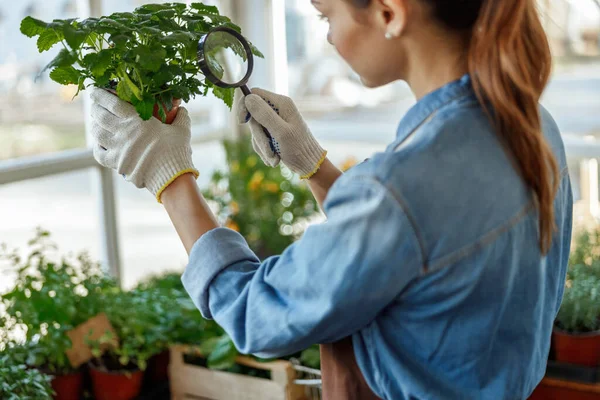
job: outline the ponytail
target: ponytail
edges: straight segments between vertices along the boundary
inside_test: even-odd
[[[537,12],[534,0],[484,0],[473,28],[468,58],[469,70],[478,99],[495,125],[498,134],[514,158],[518,169],[527,185],[533,192],[539,214],[540,250],[544,255],[549,251],[555,226],[553,204],[559,181],[557,162],[542,132],[539,101],[551,73],[551,56],[548,41]]]

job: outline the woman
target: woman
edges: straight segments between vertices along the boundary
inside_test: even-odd
[[[343,175],[330,163],[290,99],[257,89],[237,106],[242,122],[249,121],[256,151],[273,167],[281,161],[307,180],[329,221],[309,228],[301,240],[280,255],[260,262],[238,233],[219,227],[195,185],[196,171],[191,161],[189,116],[183,108],[171,127],[154,120],[142,123],[131,106],[101,90],[94,91],[95,156],[101,164],[116,169],[139,187],[146,187],[163,203],[191,257],[182,282],[202,313],[225,328],[241,352],[273,357],[293,353],[316,343],[329,343],[322,346],[324,397],[328,399],[527,399],[544,375],[554,317],[561,301],[571,234],[572,198],[563,145],[555,122],[537,103],[550,75],[551,59],[534,0],[312,0],[330,25],[329,40],[369,87],[377,87],[400,79],[408,82],[418,101],[399,124],[396,140],[385,150]],[[260,126],[267,127],[279,144],[279,154],[273,154]]]

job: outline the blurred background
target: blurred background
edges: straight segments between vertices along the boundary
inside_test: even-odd
[[[55,51],[39,54],[34,41],[19,33],[20,22],[26,15],[46,20],[104,15],[119,11],[127,11],[147,2],[139,0],[0,0],[0,242],[22,248],[38,226],[49,230],[63,251],[89,250],[92,255],[120,274],[124,287],[131,287],[144,276],[166,270],[180,269],[186,264],[187,256],[164,211],[145,190],[140,191],[119,177],[94,167],[86,137],[87,102],[84,95],[73,98],[76,89],[58,85],[39,72],[55,55]],[[415,101],[406,84],[398,83],[374,90],[365,89],[326,40],[327,27],[307,0],[225,0],[204,2],[214,4],[243,28],[245,35],[265,53],[265,60],[258,61],[251,84],[289,95],[296,101],[315,135],[329,151],[333,163],[340,165],[363,159],[384,148],[394,138],[397,124]],[[600,153],[600,0],[538,0],[555,58],[553,77],[542,101],[557,120],[565,139],[576,201],[576,225],[594,225],[600,216],[598,190],[598,160]],[[226,167],[222,139],[234,136],[239,130],[224,103],[213,98],[200,98],[188,104],[194,123],[194,159],[201,173],[199,185],[206,188],[213,171]],[[0,291],[10,285],[10,278],[4,275],[0,280]]]

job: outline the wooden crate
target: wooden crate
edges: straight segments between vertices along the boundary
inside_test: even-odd
[[[258,362],[248,357],[239,356],[236,360],[238,364],[271,372],[271,379],[264,379],[226,372],[210,370],[199,366],[187,364],[184,359],[185,354],[200,355],[197,348],[190,346],[178,346],[171,347],[170,352],[171,356],[169,372],[172,400],[192,399],[197,400],[306,400],[304,387],[293,384],[296,374],[291,363],[281,360],[264,363]]]
[[[548,378],[544,378],[540,384],[529,399],[530,400],[600,400],[600,384],[588,384]]]

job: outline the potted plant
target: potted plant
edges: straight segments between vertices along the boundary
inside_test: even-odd
[[[208,188],[202,193],[215,209],[219,220],[224,225],[241,233],[255,253],[262,259],[272,255],[280,254],[301,235],[310,219],[318,215],[318,209],[312,194],[306,185],[296,180],[291,172],[284,166],[273,168],[266,166],[258,157],[254,151],[249,137],[245,135],[237,140],[224,142],[228,169],[214,172]]]
[[[176,344],[199,345],[215,338],[221,338],[225,334],[224,330],[213,321],[203,319],[201,315],[187,294],[181,282],[181,273],[174,272],[151,277],[137,286],[136,291],[140,294],[153,299],[150,306],[154,315],[159,319],[155,326],[148,329],[159,330],[160,334],[155,331],[154,336],[160,336],[165,339],[160,343],[163,348],[149,359],[147,375],[148,380],[156,382],[168,379],[168,368],[170,360],[169,347]],[[225,361],[216,352],[210,360],[211,366],[218,365],[223,366]],[[224,367],[233,366],[233,358],[229,357],[230,364]],[[212,347],[211,352],[217,349]]]
[[[57,45],[63,46],[60,52],[43,70],[51,69],[50,78],[62,85],[77,85],[78,92],[91,85],[112,90],[122,99],[134,105],[142,119],[147,120],[154,116],[167,123],[171,123],[177,112],[177,108],[181,100],[186,102],[198,95],[205,96],[211,91],[231,108],[235,89],[225,89],[214,86],[209,80],[204,79],[196,57],[198,44],[201,37],[214,27],[225,26],[241,31],[228,17],[220,15],[217,7],[193,2],[189,7],[181,3],[145,4],[131,12],[116,13],[98,18],[90,18],[83,20],[55,20],[49,23],[28,16],[21,22],[21,32],[29,37],[37,37],[38,50],[43,53]],[[261,53],[252,45],[253,53],[262,58]]]
[[[0,317],[0,337],[5,344],[14,341],[14,332],[24,332],[25,345],[28,350],[28,356],[25,361],[28,366],[37,368],[53,378],[51,383],[55,393],[55,398],[68,400],[78,398],[81,392],[83,377],[80,369],[72,367],[66,353],[71,347],[71,341],[66,332],[86,321],[97,313],[97,305],[91,298],[90,294],[97,287],[110,284],[101,277],[102,273],[98,264],[92,263],[86,253],[81,253],[76,259],[64,258],[60,261],[51,254],[57,248],[49,239],[49,233],[38,228],[36,235],[30,242],[30,255],[22,261],[16,251],[8,252],[5,246],[2,258],[7,264],[6,268],[16,271],[16,279],[14,288],[0,297],[5,311]]]
[[[19,400],[23,399],[34,400],[46,400],[52,397],[53,393],[50,383],[50,377],[42,373],[36,369],[29,369],[24,362],[20,361],[20,357],[14,357],[12,353],[14,348],[4,349],[0,357],[0,398],[7,400]]]
[[[557,361],[594,367],[600,364],[600,251],[599,231],[590,233],[585,232],[579,235],[576,240],[576,246],[570,259],[570,266],[564,291],[563,300],[556,319],[553,335],[553,345]]]
[[[132,399],[140,393],[143,377],[148,361],[152,356],[160,353],[166,346],[165,327],[160,324],[161,317],[167,310],[156,313],[154,302],[158,300],[151,293],[138,291],[124,291],[118,288],[114,288],[103,293],[102,303],[106,314],[116,333],[116,338],[108,333],[98,340],[89,342],[94,347],[92,351],[94,358],[89,364],[94,392],[97,399],[123,400]],[[101,351],[100,347],[107,344],[111,345],[107,351]]]

